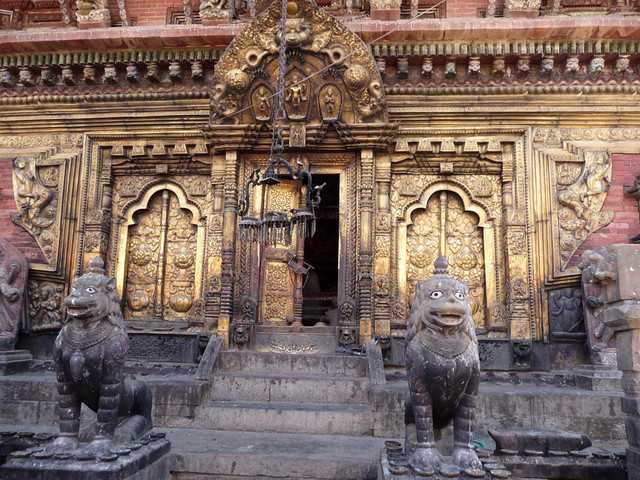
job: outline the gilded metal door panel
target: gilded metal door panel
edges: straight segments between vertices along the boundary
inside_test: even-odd
[[[485,275],[483,234],[477,215],[471,212],[465,211],[462,199],[454,193],[443,191],[430,197],[425,208],[416,210],[411,217],[412,222],[407,229],[407,301],[411,303],[418,282],[432,276],[434,260],[441,254],[447,258],[449,265],[449,273],[467,284],[472,298],[473,317],[478,328],[485,327]]]
[[[292,232],[292,240],[290,245],[281,244],[264,248],[263,253],[263,279],[261,283],[261,321],[265,324],[280,324],[293,321],[295,302],[295,287],[294,278],[287,264],[290,258],[296,254],[297,248],[296,232]],[[299,194],[295,182],[286,180],[267,188],[264,203],[265,212],[284,212],[288,213],[299,206]]]
[[[131,227],[129,236],[130,240],[127,249],[128,264],[127,269],[125,296],[125,319],[149,319],[154,317],[154,304],[157,294],[157,280],[161,245],[159,233],[161,228],[162,219],[163,201],[162,195],[155,195],[149,203],[148,209],[139,213],[136,218],[137,223]]]
[[[192,213],[181,208],[177,196],[169,190],[162,190],[154,195],[150,200],[147,208],[137,213],[135,217],[136,224],[131,227],[128,235],[126,284],[125,293],[125,318],[132,320],[179,320],[187,318],[192,312],[194,306],[195,290],[197,239],[197,227],[192,222]]]
[[[163,319],[168,320],[184,319],[188,316],[194,303],[194,283],[196,272],[197,226],[193,225],[190,212],[180,208],[176,195],[171,195],[169,207],[167,236],[166,241],[165,284],[163,300]]]

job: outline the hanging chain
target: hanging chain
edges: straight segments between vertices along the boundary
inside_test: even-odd
[[[285,78],[287,65],[286,48],[287,50],[286,37],[287,9],[287,0],[281,0],[281,15],[279,31],[280,39],[278,58],[278,74],[276,86],[275,103],[273,111],[273,124],[271,148],[269,160],[271,162],[276,156],[279,160],[284,150],[284,144],[283,133],[285,118],[284,100],[285,96]]]

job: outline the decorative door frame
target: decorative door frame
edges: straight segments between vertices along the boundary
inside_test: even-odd
[[[161,181],[148,186],[133,200],[127,203],[122,209],[123,220],[119,224],[118,243],[114,246],[117,250],[115,261],[116,282],[117,294],[124,300],[128,260],[128,236],[130,228],[136,224],[135,214],[148,208],[151,198],[157,193],[167,190],[175,194],[178,200],[180,208],[188,210],[192,216],[192,223],[197,229],[195,263],[194,294],[194,300],[202,299],[202,282],[204,266],[205,226],[204,228],[201,211],[195,204],[189,201],[183,188],[175,182]]]
[[[407,297],[407,263],[408,259],[407,244],[407,230],[413,223],[411,218],[414,211],[426,208],[429,200],[432,196],[442,191],[454,193],[461,198],[466,211],[474,213],[479,219],[478,228],[482,228],[484,260],[485,296],[486,301],[485,318],[488,324],[492,310],[495,308],[499,292],[497,288],[498,282],[496,267],[496,256],[500,253],[496,252],[496,230],[495,217],[486,206],[474,201],[472,194],[462,183],[452,180],[436,180],[426,186],[418,199],[404,208],[402,217],[398,218],[395,230],[395,241],[398,246],[397,271],[397,277],[398,293],[401,299]]]

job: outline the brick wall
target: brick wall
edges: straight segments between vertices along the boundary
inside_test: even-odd
[[[446,18],[463,17],[479,17],[478,13],[479,9],[486,9],[488,4],[488,0],[447,0],[446,5]]]
[[[13,194],[12,177],[12,158],[0,157],[0,236],[10,242],[23,252],[28,260],[35,261],[44,261],[41,251],[33,238],[22,228],[14,224],[11,219],[10,215],[17,212]]]
[[[126,0],[126,6],[128,15],[135,25],[162,25],[166,24],[167,12],[170,7],[182,9],[182,0],[158,0],[154,2],[147,0]],[[478,17],[478,13],[479,9],[486,9],[489,0],[447,0],[446,5],[446,18],[461,17]],[[113,1],[110,6],[112,17],[114,19],[119,19],[117,8],[117,2]],[[192,0],[192,7],[194,12],[198,10],[199,0]],[[440,0],[431,0],[427,3],[432,4],[440,3]]]
[[[603,211],[615,211],[614,220],[606,227],[590,235],[573,257],[571,264],[575,265],[579,260],[582,253],[586,250],[613,243],[629,243],[629,238],[640,233],[640,221],[638,203],[634,198],[624,194],[623,189],[624,185],[633,185],[636,176],[640,174],[640,155],[631,155],[613,154],[612,184],[603,207]]]
[[[171,7],[181,9],[183,8],[182,0],[158,0],[151,2],[148,0],[127,0],[126,5],[128,15],[135,25],[162,25],[166,24],[167,11]],[[197,11],[199,0],[192,0],[193,11]]]

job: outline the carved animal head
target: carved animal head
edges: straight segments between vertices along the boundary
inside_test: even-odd
[[[86,326],[106,320],[117,326],[123,326],[123,321],[115,286],[115,279],[105,275],[104,262],[100,257],[94,257],[89,264],[89,271],[73,281],[71,288],[71,293],[64,300],[67,313],[66,321],[79,320]]]
[[[417,285],[415,297],[413,302],[407,337],[408,342],[419,331],[426,326],[434,326],[439,329],[451,331],[465,330],[472,334],[473,325],[471,305],[467,285],[448,275],[447,270],[447,262],[444,257],[440,257],[435,261],[434,275],[428,279],[421,282]]]

